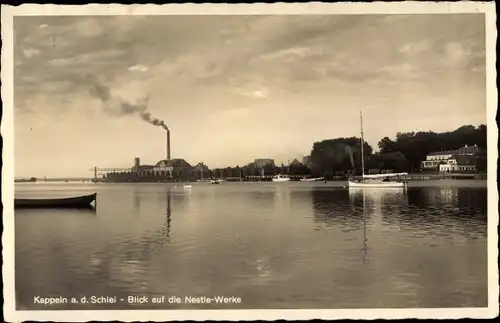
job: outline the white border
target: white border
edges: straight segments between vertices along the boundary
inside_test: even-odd
[[[296,320],[313,319],[373,319],[430,318],[434,319],[451,318],[492,318],[498,316],[499,311],[498,302],[499,293],[497,257],[498,193],[496,187],[498,150],[497,145],[498,131],[495,121],[497,103],[496,72],[496,14],[494,2],[407,2],[339,3],[327,4],[316,2],[304,4],[181,4],[159,5],[123,5],[117,4],[105,5],[95,4],[74,6],[27,4],[15,7],[2,5],[2,30],[1,76],[2,82],[3,118],[1,126],[3,141],[2,200],[4,209],[3,218],[3,251],[4,313],[6,321],[21,321],[32,320],[78,322],[100,319],[129,321],[134,320],[163,321],[168,320],[263,320],[290,319]],[[200,15],[215,14],[240,15],[259,14],[388,14],[391,13],[407,14],[456,13],[486,13],[487,91],[488,164],[488,308],[407,309],[364,309],[342,310],[112,310],[82,311],[15,311],[14,272],[14,222],[13,218],[14,176],[13,85],[13,16],[26,15],[164,15],[196,14]]]

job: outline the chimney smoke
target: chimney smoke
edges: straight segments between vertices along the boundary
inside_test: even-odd
[[[104,113],[105,112],[112,116],[121,116],[134,114],[138,114],[141,119],[150,124],[156,126],[161,127],[166,130],[168,130],[168,128],[164,121],[152,116],[148,109],[149,96],[142,97],[136,102],[132,102],[118,95],[113,95],[110,88],[106,85],[101,83],[96,79],[89,75],[87,77],[90,82],[91,80],[90,94],[93,96],[98,98],[103,104]]]

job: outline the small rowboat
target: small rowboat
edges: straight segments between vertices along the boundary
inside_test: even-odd
[[[39,199],[33,199],[15,198],[14,203],[14,208],[92,208],[92,202],[96,201],[97,192],[89,195],[75,197],[61,198]]]

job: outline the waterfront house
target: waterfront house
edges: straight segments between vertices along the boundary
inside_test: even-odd
[[[469,155],[457,155],[459,154],[453,156],[446,161],[439,165],[439,172],[476,172],[476,163],[477,161],[475,156]]]
[[[421,162],[421,166],[422,170],[436,170],[440,164],[444,161],[445,161],[454,156],[457,152],[456,150],[448,150],[446,151],[434,152],[427,155],[425,160]]]
[[[427,155],[425,160],[421,162],[421,166],[422,170],[439,170],[439,172],[472,172],[476,171],[476,155],[480,152],[480,148],[476,145],[470,146],[465,145],[465,146],[457,150],[453,150],[434,152]]]

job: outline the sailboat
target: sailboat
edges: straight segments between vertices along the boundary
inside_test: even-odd
[[[364,145],[363,128],[362,113],[360,110],[361,136],[361,146],[362,176],[361,180],[357,181],[350,179],[348,181],[348,187],[351,188],[401,188],[405,187],[406,183],[400,180],[392,181],[390,179],[391,177],[397,179],[401,176],[408,175],[408,173],[401,173],[379,174],[365,175],[364,168]]]
[[[208,182],[211,184],[219,184],[220,182],[220,181],[216,176],[215,170],[215,166],[214,165],[213,175],[212,179]]]

